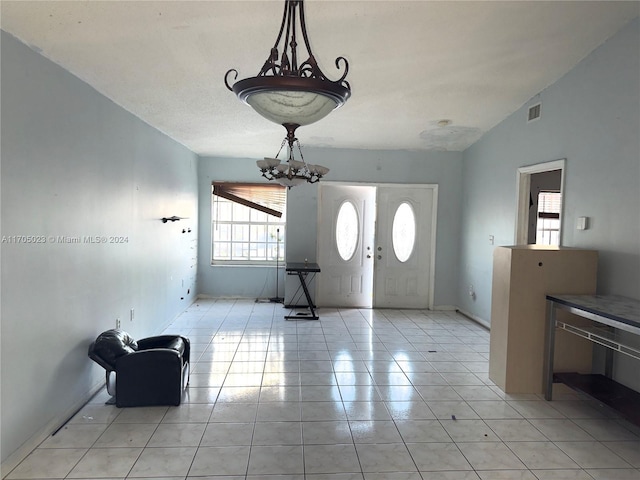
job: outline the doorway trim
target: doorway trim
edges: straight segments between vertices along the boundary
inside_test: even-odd
[[[416,184],[369,182],[330,181],[322,180],[322,184],[332,185],[355,186],[360,186],[402,188],[420,188],[431,189],[433,193],[432,204],[430,250],[429,254],[430,260],[430,265],[428,274],[429,280],[428,302],[427,309],[433,310],[435,297],[435,282],[436,260],[437,219],[438,205],[438,184]],[[319,200],[318,205],[317,219],[321,219],[321,211],[322,205]],[[320,243],[318,241],[316,254],[319,258]],[[375,306],[375,297],[372,302]]]
[[[531,186],[531,175],[541,173],[557,170],[561,170],[561,193],[564,194],[565,172],[566,158],[518,168],[516,181],[517,203],[515,230],[515,245],[524,245],[528,243],[529,203]],[[562,245],[564,218],[564,196],[563,194],[560,218],[559,244]]]

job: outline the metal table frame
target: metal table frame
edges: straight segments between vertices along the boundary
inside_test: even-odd
[[[555,344],[555,330],[559,328],[587,339],[593,342],[608,347],[605,370],[605,375],[611,378],[613,366],[613,353],[617,352],[640,360],[640,349],[632,345],[626,344],[623,339],[616,335],[616,329],[640,336],[640,301],[619,296],[611,295],[547,295],[547,326],[545,350],[545,400],[552,400],[553,378],[553,368]],[[593,321],[596,325],[586,327],[573,325],[557,320],[556,315],[557,310],[566,310],[573,314]]]
[[[301,284],[291,298],[291,303],[283,307],[291,309],[298,308],[305,308],[309,310],[310,314],[303,313],[299,313],[295,315],[286,315],[284,318],[288,320],[317,320],[320,318],[316,313],[314,304],[309,291],[307,283],[307,276],[311,280],[321,271],[319,265],[315,263],[287,263],[285,268],[287,275],[297,275]],[[298,305],[296,302],[302,297],[302,293],[304,293],[307,305]],[[301,287],[304,292],[300,292]]]

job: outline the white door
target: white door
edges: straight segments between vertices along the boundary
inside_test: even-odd
[[[316,303],[321,306],[358,307],[370,308],[372,303],[374,230],[375,226],[375,205],[376,187],[321,184],[319,190],[318,260],[321,270],[318,283],[318,298]]]
[[[385,187],[378,187],[374,283],[374,305],[378,308],[428,308],[432,302],[430,298],[432,275],[433,238],[434,200],[434,187]]]

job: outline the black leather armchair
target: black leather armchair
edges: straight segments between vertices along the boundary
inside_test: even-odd
[[[136,341],[123,330],[114,329],[101,333],[90,346],[88,352],[89,357],[106,370],[106,381],[108,393],[115,397],[116,407],[123,407],[161,405],[180,405],[182,394],[189,381],[190,343],[188,338],[174,335],[167,335],[144,338]],[[115,385],[111,376],[115,376]]]

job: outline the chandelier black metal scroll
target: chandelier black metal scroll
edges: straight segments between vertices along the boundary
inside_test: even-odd
[[[311,50],[305,23],[303,0],[285,0],[282,23],[276,41],[258,75],[235,82],[232,87],[229,83],[229,77],[233,72],[235,81],[238,75],[237,69],[230,69],[225,76],[225,86],[236,94],[239,99],[250,106],[263,117],[285,127],[287,135],[283,144],[289,144],[289,163],[292,158],[292,147],[297,127],[311,124],[327,116],[330,112],[344,104],[351,95],[351,87],[345,79],[349,69],[348,62],[343,56],[336,58],[335,63],[337,69],[345,68],[341,78],[336,81],[329,80],[320,69]],[[308,59],[299,64],[298,47],[298,34],[301,33],[308,54]],[[310,177],[312,183],[319,178],[315,174]]]

